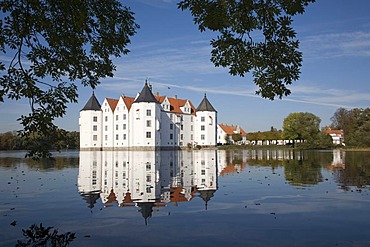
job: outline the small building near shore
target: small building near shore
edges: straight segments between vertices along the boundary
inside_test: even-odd
[[[344,134],[343,130],[332,130],[331,128],[327,128],[325,132],[329,135],[331,136],[332,140],[334,145],[344,145]]]

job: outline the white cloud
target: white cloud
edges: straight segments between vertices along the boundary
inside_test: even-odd
[[[335,33],[330,33],[317,35],[307,36],[301,39],[301,48],[305,56],[309,58],[323,58],[342,57],[347,56],[366,57],[370,56],[370,32],[358,31],[359,32]]]

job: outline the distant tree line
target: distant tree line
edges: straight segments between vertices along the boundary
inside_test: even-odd
[[[8,131],[10,132],[0,133],[0,150],[32,150],[34,147],[34,140],[42,140],[47,143],[48,139],[43,137],[36,134],[31,137],[32,138],[27,138],[19,136],[17,132],[13,131],[14,132]],[[73,131],[69,131],[59,130],[57,133],[60,138],[51,148],[55,150],[68,149],[79,149],[79,132]]]
[[[328,148],[333,147],[332,138],[325,132],[327,128],[343,130],[344,134],[344,141],[347,147],[370,147],[370,108],[363,109],[357,108],[347,110],[343,108],[339,108],[335,113],[331,119],[332,122],[330,126],[325,126],[320,131],[320,125],[321,119],[313,114],[306,112],[297,112],[289,114],[284,120],[283,125],[283,130],[278,130],[273,127],[268,131],[260,131],[247,133],[247,140],[252,141],[257,141],[292,140],[292,144],[295,146],[307,148]]]
[[[268,141],[281,140],[283,139],[282,134],[282,130],[278,130],[272,126],[270,130],[271,131],[265,131],[251,132],[247,133],[246,139],[250,141],[255,141],[259,140]]]

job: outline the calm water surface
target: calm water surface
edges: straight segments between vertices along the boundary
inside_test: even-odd
[[[70,246],[283,246],[370,246],[370,152],[319,151],[261,150],[227,151],[202,150],[198,151],[160,152],[64,152],[55,154],[56,162],[40,162],[24,159],[22,152],[0,152],[0,246],[14,246],[17,240],[24,240],[21,231],[36,223],[57,228],[60,233],[75,232],[77,237]]]

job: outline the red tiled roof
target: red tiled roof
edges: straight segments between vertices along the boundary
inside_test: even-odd
[[[326,133],[330,135],[331,134],[339,135],[343,135],[343,130],[333,130],[329,128],[327,130],[326,128]]]
[[[122,96],[122,98],[128,110],[130,110],[131,107],[133,102],[135,101],[135,98],[131,97]]]
[[[238,171],[237,166],[233,164],[229,164],[227,165],[226,165],[220,173],[220,176],[222,176],[235,173]],[[240,171],[241,171],[245,168],[247,167],[247,163],[245,162],[243,162],[240,166]]]
[[[110,192],[111,193],[107,196],[106,200],[107,198],[107,202],[105,203],[109,203],[116,202],[117,197],[116,196],[112,188]]]
[[[179,187],[172,187],[170,190],[170,201],[173,202],[177,203],[178,202],[186,202],[188,201],[184,194],[182,193],[183,187],[181,186]],[[191,194],[191,199],[190,197],[189,201],[193,199],[192,198],[194,198],[195,190],[192,190]]]
[[[191,108],[191,114],[195,115],[195,108],[191,101],[190,100],[173,98],[167,97],[168,100],[170,104],[170,112],[177,113],[183,113],[183,112],[180,107],[183,107],[186,103],[188,101]],[[166,96],[161,96],[155,95],[156,100],[161,103],[165,100]]]
[[[107,101],[112,111],[113,113],[118,103],[118,100],[116,99],[106,98]]]
[[[226,134],[231,135],[236,133],[233,131],[236,131],[238,127],[239,127],[240,131],[240,133],[242,136],[246,136],[248,134],[239,126],[232,126],[227,125],[219,124],[220,127]]]
[[[166,96],[160,96],[156,95],[154,95],[154,96],[159,103],[162,103],[165,99],[167,97],[169,101],[170,105],[170,112],[175,113],[184,113],[181,109],[181,107],[185,106],[186,102],[190,102],[189,103],[191,110],[191,114],[195,116],[195,108],[191,101],[189,100],[184,99],[170,98]],[[130,110],[132,105],[135,100],[136,99],[132,97],[122,96],[122,98],[128,110]],[[107,101],[113,113],[118,103],[117,99],[106,98]]]

